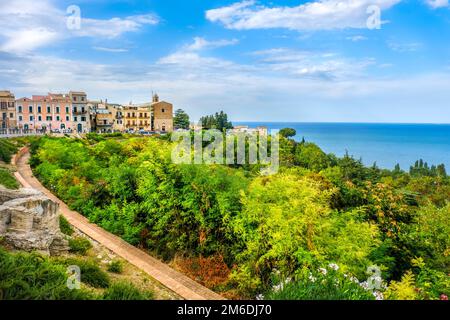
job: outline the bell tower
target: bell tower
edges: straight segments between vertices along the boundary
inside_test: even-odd
[[[152,102],[154,103],[159,102],[159,97],[157,93],[155,93],[154,95],[153,93]]]

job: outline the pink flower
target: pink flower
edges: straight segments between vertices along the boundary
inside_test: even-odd
[[[440,296],[440,300],[442,300],[445,301],[443,300],[447,301],[448,300],[448,296],[444,294],[441,294]]]

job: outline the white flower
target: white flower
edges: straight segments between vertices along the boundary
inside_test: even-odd
[[[282,290],[283,289],[283,285],[281,282],[280,284],[273,286],[273,290],[274,292],[278,292]]]
[[[384,300],[384,298],[383,293],[378,291],[374,291],[373,294],[377,301],[378,300]]]
[[[293,280],[289,277],[285,279],[284,283],[287,284],[291,282]]]
[[[329,266],[330,268],[336,271],[339,270],[339,266],[338,265],[334,263],[330,263]]]
[[[259,294],[256,296],[256,300],[264,300],[264,295],[263,294]]]
[[[328,274],[327,273],[327,270],[324,268],[319,268],[318,271],[322,273],[324,275]]]
[[[359,284],[359,280],[355,277],[353,276],[349,278],[351,279],[350,280],[355,283]]]
[[[309,276],[309,280],[314,283],[317,279],[318,278],[314,277],[311,273]]]

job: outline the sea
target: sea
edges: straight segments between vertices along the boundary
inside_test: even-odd
[[[294,139],[300,142],[303,138],[308,142],[316,143],[327,153],[332,153],[338,156],[343,156],[346,152],[358,159],[362,159],[363,163],[369,166],[375,163],[381,168],[393,169],[398,162],[403,170],[408,170],[417,160],[422,159],[430,165],[445,164],[446,168],[450,171],[450,124],[410,124],[364,123],[321,123],[257,122],[233,122],[234,125],[246,125],[250,127],[265,126],[270,130],[277,130],[288,127],[296,130],[297,134]]]

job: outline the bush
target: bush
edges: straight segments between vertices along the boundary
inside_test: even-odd
[[[97,264],[93,262],[80,259],[75,259],[72,258],[64,260],[64,264],[67,266],[71,265],[75,265],[80,268],[81,276],[81,282],[96,288],[105,288],[109,287],[110,283],[110,279],[107,273],[100,269],[100,268]]]
[[[78,290],[70,290],[67,286],[67,278],[66,267],[47,258],[34,253],[30,254],[26,253],[10,254],[0,247],[0,300],[77,300],[94,299],[93,295],[84,289]]]
[[[120,260],[116,260],[114,261],[113,261],[108,265],[107,270],[110,272],[120,274],[123,272],[123,265]]]
[[[267,295],[267,300],[374,300],[375,298],[371,290],[364,289],[356,278],[351,278],[343,274],[336,270],[323,268],[315,271],[306,268],[301,270],[294,281],[286,280],[277,283]]]
[[[102,298],[105,300],[149,300],[153,299],[153,293],[147,291],[143,292],[131,284],[124,282],[116,282],[111,285],[104,293]]]
[[[9,189],[17,189],[19,188],[19,184],[12,174],[8,169],[0,168],[0,185],[2,185]]]
[[[69,240],[69,242],[70,252],[82,255],[86,255],[87,251],[92,248],[92,244],[91,243],[88,239],[80,237],[76,238],[74,238]]]
[[[74,231],[73,227],[72,227],[64,216],[60,215],[59,222],[60,229],[62,233],[67,235],[70,236],[74,233]]]
[[[5,139],[0,139],[0,160],[6,163],[10,163],[12,157],[17,151],[17,147],[9,141]]]

